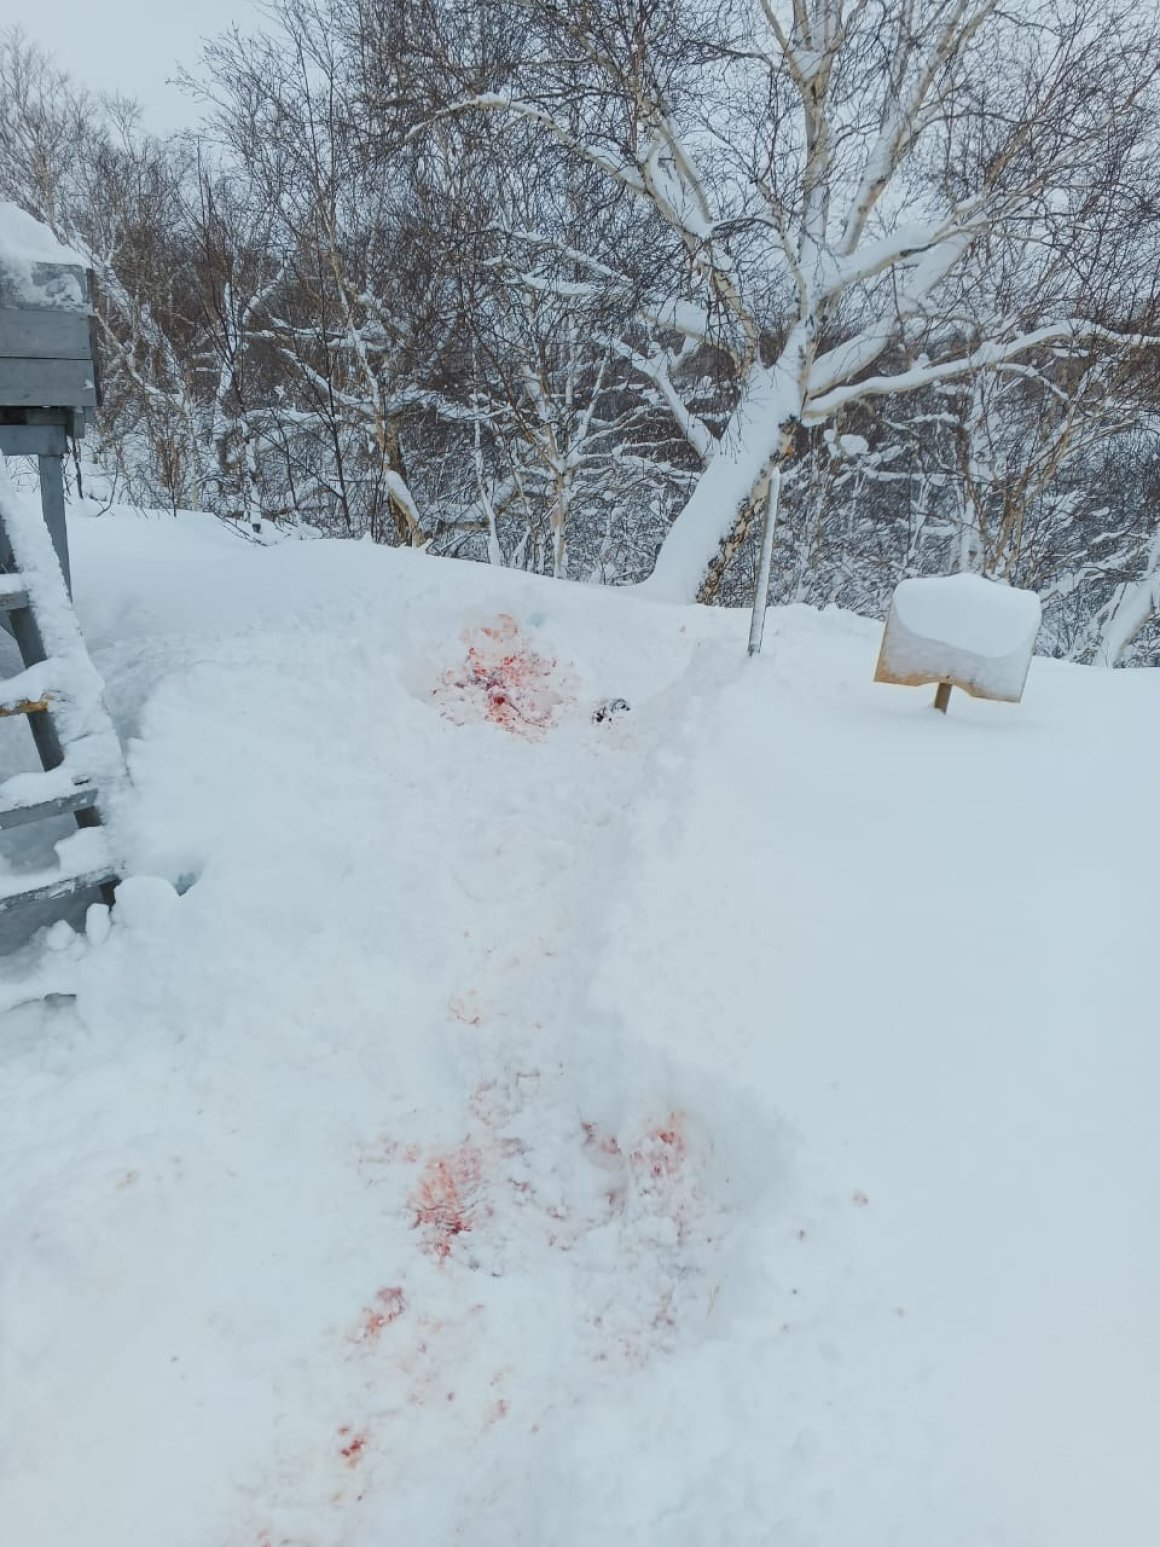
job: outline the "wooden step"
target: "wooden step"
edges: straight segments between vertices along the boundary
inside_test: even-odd
[[[24,586],[23,577],[19,575],[0,574],[0,612],[9,612],[23,609],[29,605],[28,593]]]
[[[50,672],[45,669],[46,663],[40,662],[12,677],[0,680],[0,718],[47,711],[58,694],[50,685]]]
[[[35,821],[57,817],[96,807],[98,803],[98,791],[92,785],[79,785],[70,791],[40,799],[4,803],[3,789],[0,785],[0,830],[11,828]]]
[[[56,844],[57,863],[25,871],[11,871],[0,875],[0,912],[16,903],[49,901],[101,886],[117,879],[117,868],[112,860],[106,832],[101,826],[82,828]]]
[[[111,884],[120,878],[116,867],[106,866],[80,872],[48,871],[29,872],[25,875],[9,875],[0,879],[0,915],[15,906],[53,901]],[[9,889],[18,884],[20,889]]]
[[[52,701],[50,695],[45,695],[35,700],[26,699],[0,700],[0,718],[43,712],[47,711]]]

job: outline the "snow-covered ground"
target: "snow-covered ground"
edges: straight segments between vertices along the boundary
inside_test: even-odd
[[[1154,903],[1160,848],[1154,817],[1160,676],[1035,663],[1020,707],[955,699],[945,720],[922,692],[871,683],[880,628],[845,615],[774,614],[761,660],[745,659],[746,619],[350,543],[245,544],[209,519],[75,518],[74,566],[81,617],[129,747],[136,792],[121,824],[130,880],[110,931],[96,913],[87,938],[56,929],[45,973],[74,999],[22,1006],[0,1021],[0,1541],[23,1547],[509,1547],[1119,1547],[1149,1542],[1160,1518],[1160,1271]]]

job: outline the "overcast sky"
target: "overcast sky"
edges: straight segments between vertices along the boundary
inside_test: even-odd
[[[235,21],[244,28],[258,19],[253,0],[38,0],[0,0],[0,28],[19,25],[30,40],[53,54],[58,64],[84,85],[94,89],[117,90],[138,100],[145,110],[147,128],[162,133],[191,126],[198,116],[198,107],[167,82],[181,65],[196,66],[203,39],[225,30]]]

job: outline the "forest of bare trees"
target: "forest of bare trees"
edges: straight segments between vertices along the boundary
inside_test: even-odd
[[[968,568],[1039,591],[1049,651],[1109,665],[1160,661],[1160,211],[1159,39],[1133,4],[1030,0],[1014,12],[984,0],[274,0],[263,33],[221,37],[189,69],[191,134],[161,140],[146,133],[133,103],[93,96],[17,33],[0,34],[0,191],[90,258],[97,280],[104,402],[88,451],[113,498],[152,507],[208,509],[252,533],[278,522],[607,584],[643,582],[654,595],[735,603],[752,597],[755,523],[775,467],[782,473],[773,597],[878,613],[902,576]]]

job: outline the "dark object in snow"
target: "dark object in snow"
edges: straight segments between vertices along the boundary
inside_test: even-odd
[[[607,701],[597,707],[593,713],[592,718],[593,722],[598,724],[610,720],[617,715],[629,712],[631,707],[624,698],[615,698]]]

